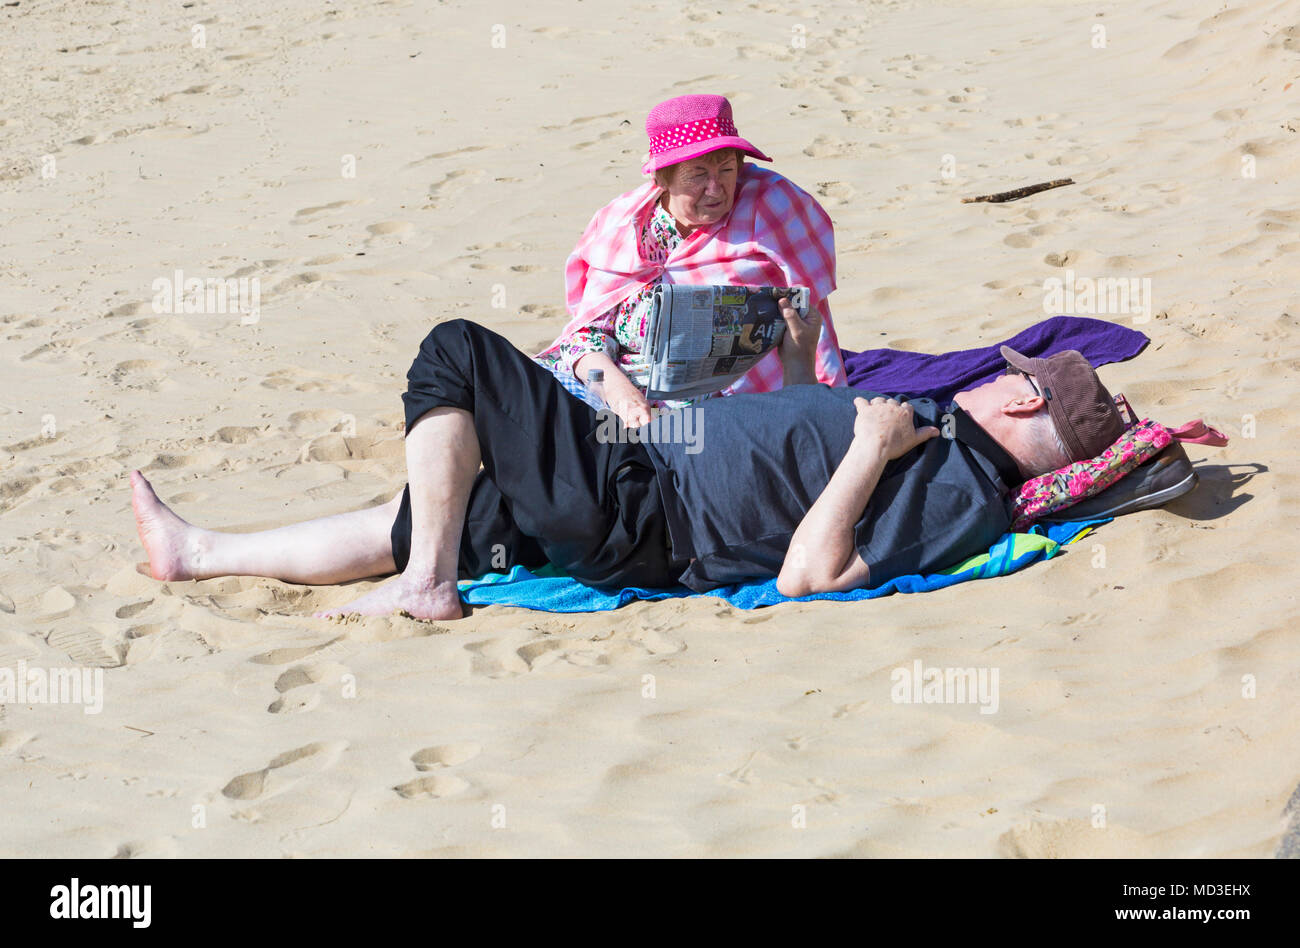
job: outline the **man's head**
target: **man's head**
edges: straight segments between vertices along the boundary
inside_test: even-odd
[[[1124,422],[1112,398],[1086,359],[1076,350],[1057,353],[1045,359],[1030,359],[1003,345],[1001,351],[1008,364],[1008,373],[986,384],[957,395],[954,400],[1011,454],[1026,479],[1097,455],[1111,445],[1124,431]]]

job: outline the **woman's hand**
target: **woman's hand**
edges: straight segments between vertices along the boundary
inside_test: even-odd
[[[652,409],[640,390],[614,361],[603,352],[591,352],[584,355],[574,363],[573,372],[586,383],[592,370],[601,369],[605,374],[603,397],[606,406],[621,419],[625,427],[638,428],[650,421],[653,415]]]
[[[915,427],[912,405],[881,397],[877,397],[870,400],[860,397],[853,399],[857,412],[854,430],[855,442],[868,449],[879,452],[888,460],[897,459],[914,448],[940,434],[939,429],[933,426]]]
[[[777,301],[787,328],[779,347],[784,376],[783,385],[808,384],[817,383],[816,368],[817,347],[821,331],[823,319],[816,307],[810,305],[807,318],[801,318],[786,296]]]
[[[643,394],[621,370],[606,380],[605,399],[608,406],[622,421],[626,428],[638,428],[648,423],[653,418],[653,410]]]

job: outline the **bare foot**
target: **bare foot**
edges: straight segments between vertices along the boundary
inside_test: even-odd
[[[397,612],[404,612],[415,618],[448,620],[462,618],[464,614],[455,581],[440,584],[404,573],[378,588],[343,607],[314,613],[318,619],[351,614],[372,615],[387,615]]]
[[[131,473],[133,507],[139,536],[149,558],[150,573],[154,579],[162,581],[187,580],[195,578],[190,556],[193,538],[197,529],[170,510],[157,496],[147,479],[137,470]]]

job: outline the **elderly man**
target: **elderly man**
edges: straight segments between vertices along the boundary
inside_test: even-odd
[[[650,428],[632,429],[637,437],[602,437],[603,419],[503,337],[464,319],[441,323],[426,336],[408,374],[405,402],[408,485],[402,494],[377,507],[256,533],[228,534],[194,527],[166,508],[140,473],[133,472],[133,505],[152,573],[159,581],[260,574],[296,583],[329,584],[399,572],[397,577],[344,608],[316,615],[406,613],[421,619],[453,619],[463,615],[456,580],[515,565],[537,567],[549,561],[588,585],[666,587],[682,583],[696,590],[776,576],[779,591],[788,596],[875,586],[901,574],[939,570],[986,549],[1009,527],[1008,492],[1028,477],[1098,454],[1121,434],[1124,424],[1103,384],[1078,352],[1031,360],[1004,348],[1012,371],[941,406],[927,399],[904,402],[817,383],[814,368],[820,326],[781,303],[787,330],[779,349],[786,383],[779,391],[717,399],[674,411],[698,413],[692,425],[660,425],[657,431],[694,431],[692,439],[655,438]]]

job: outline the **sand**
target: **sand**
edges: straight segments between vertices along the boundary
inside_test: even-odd
[[[0,187],[6,204],[0,308],[0,666],[103,668],[104,708],[10,703],[0,709],[0,856],[1271,856],[1284,834],[1283,807],[1300,777],[1300,643],[1292,563],[1297,524],[1295,328],[1300,312],[1300,18],[1290,2],[991,3],[710,3],[688,14],[672,3],[387,3],[326,8],[308,3],[24,3],[0,9]],[[839,241],[839,288],[831,301],[843,345],[940,351],[995,343],[1043,317],[1043,280],[1066,274],[1151,278],[1147,352],[1102,374],[1144,413],[1173,425],[1201,416],[1233,437],[1227,449],[1192,447],[1202,485],[1167,508],[1116,520],[1066,555],[1007,578],[872,602],[800,604],[741,613],[708,596],[578,616],[484,607],[460,622],[311,619],[312,610],[347,602],[372,584],[313,588],[248,577],[162,584],[142,575],[127,474],[138,466],[181,515],[206,527],[250,530],[387,501],[404,483],[400,393],[415,346],[438,320],[470,316],[535,352],[563,326],[563,261],[593,211],[640,180],[644,114],[658,100],[690,91],[728,94],[741,129],[831,212]],[[1000,708],[891,702],[891,671],[924,665],[999,669]],[[261,315],[155,313],[153,282],[184,275],[259,279]],[[1070,175],[1078,183],[1008,205],[963,205],[959,198]]]

